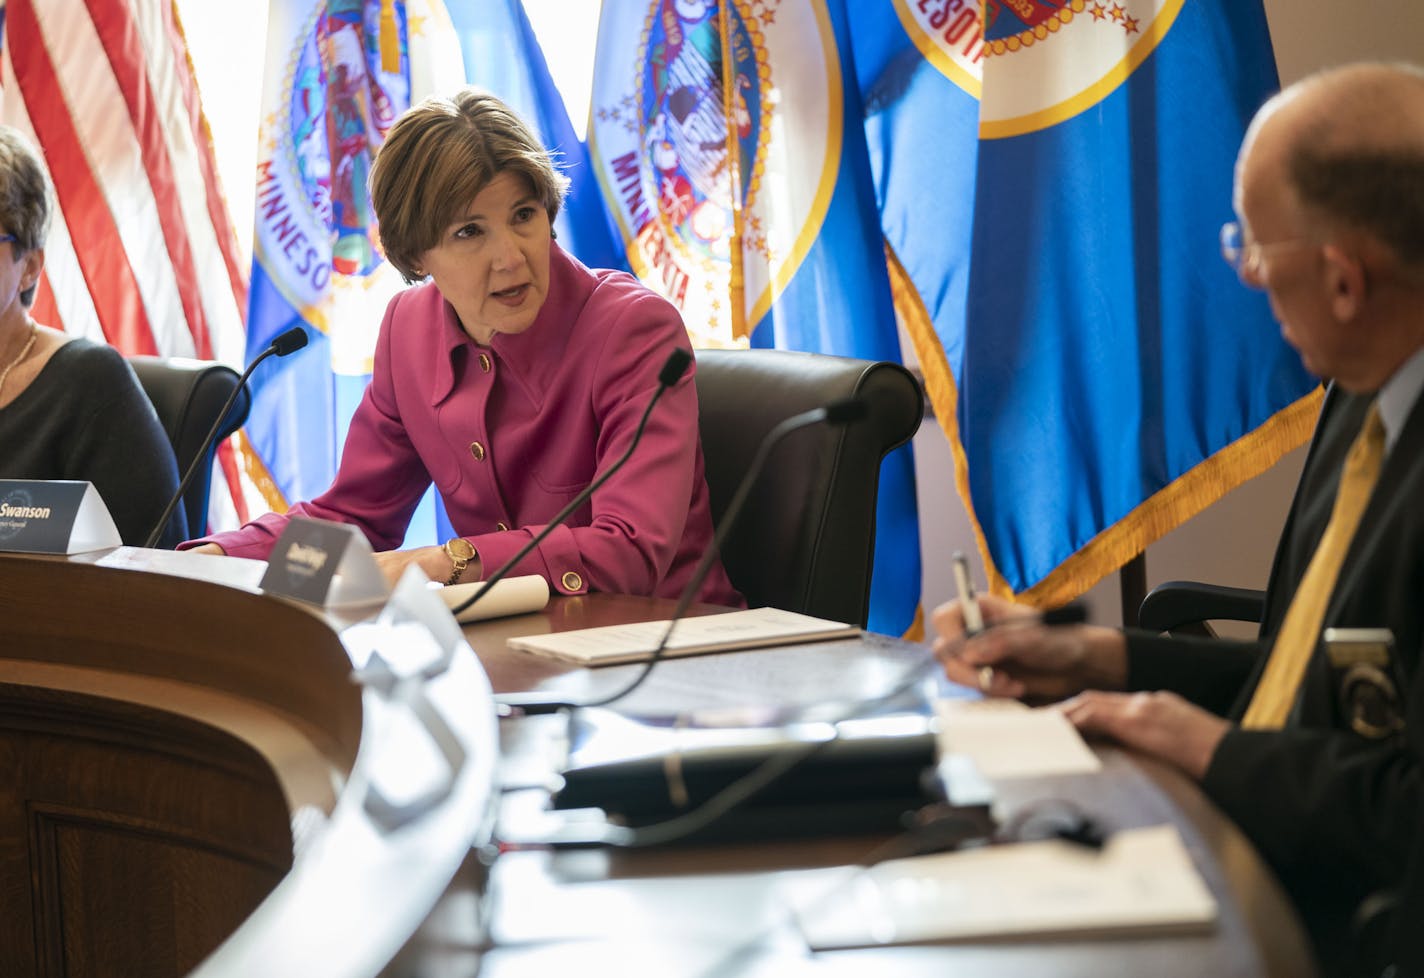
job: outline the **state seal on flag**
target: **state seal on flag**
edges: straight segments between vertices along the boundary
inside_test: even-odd
[[[726,230],[731,226],[734,205],[749,206],[755,197],[758,159],[770,114],[763,100],[763,82],[770,79],[765,52],[735,4],[729,6],[732,57],[724,60],[723,36],[713,3],[706,0],[663,0],[649,10],[644,36],[637,123],[643,135],[643,162],[653,170],[659,190],[659,210],[669,231],[691,257],[726,257]]]
[[[379,252],[375,217],[369,202],[368,178],[375,151],[409,99],[409,82],[403,73],[383,71],[377,35],[369,22],[376,8],[368,4],[328,4],[315,0],[284,6],[273,35],[288,38],[283,72],[269,79],[264,97],[268,112],[262,123],[257,168],[254,254],[274,288],[307,322],[330,337],[333,367],[340,373],[359,375],[369,372],[375,331],[360,310],[375,297],[394,292],[397,282]],[[403,32],[399,52],[404,62],[408,57],[408,40]]]
[[[636,44],[619,37],[600,45],[602,60],[618,67],[596,82],[592,132],[602,189],[618,220],[634,271],[681,309],[689,329],[706,346],[741,343],[793,272],[825,214],[825,174],[838,162],[840,138],[838,61],[827,17],[813,5],[767,0],[718,3],[711,0],[654,0],[645,7]]]
[[[892,0],[903,27],[927,60],[966,92],[980,99],[980,137],[999,138],[1044,129],[1081,113],[1114,91],[1153,50],[1170,28],[1185,0]],[[991,84],[984,84],[985,60],[1013,58],[1013,71],[994,71]]]

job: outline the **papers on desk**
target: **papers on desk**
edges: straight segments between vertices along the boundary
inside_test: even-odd
[[[137,570],[212,582],[228,586],[257,590],[267,564],[262,560],[188,551],[172,551],[120,546],[97,561],[97,565],[128,570]]]
[[[663,652],[670,657],[830,640],[858,636],[861,630],[854,626],[771,608],[761,608],[681,619]],[[667,620],[585,629],[509,639],[507,647],[589,666],[620,664],[647,660],[669,626]]]
[[[549,598],[548,582],[540,575],[529,575],[501,579],[480,600],[457,615],[457,621],[465,623],[539,611],[547,605]],[[450,585],[436,588],[448,609],[452,610],[479,590],[483,582]]]
[[[861,872],[835,868],[792,875],[790,898],[806,941],[813,950],[936,941],[1059,935],[1097,936],[1128,932],[1174,933],[1207,930],[1217,917],[1217,904],[1194,867],[1175,827],[1167,825],[1115,832],[1101,851],[1060,840],[1003,845],[890,861]]]
[[[982,777],[990,780],[1097,772],[1102,765],[1066,717],[1057,709],[1050,707],[1032,709],[1014,700],[990,699],[981,701],[943,700],[936,704],[940,724],[939,745],[941,758],[968,756]]]

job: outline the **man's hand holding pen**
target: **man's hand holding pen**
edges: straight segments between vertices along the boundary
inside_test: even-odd
[[[1047,627],[1039,623],[1037,610],[990,595],[972,597],[984,626],[978,635],[966,628],[963,600],[951,601],[937,608],[930,619],[938,635],[933,647],[951,681],[983,691],[986,695],[1017,698],[1032,702],[1054,702],[1088,689],[1122,690],[1126,682],[1126,644],[1120,631],[1099,626],[1079,625]]]
[[[1084,734],[1108,737],[1173,764],[1199,780],[1230,724],[1170,693],[1124,693],[1127,677],[1126,641],[1121,631],[1096,625],[1042,625],[1038,610],[987,594],[976,598],[970,591],[966,598],[944,603],[930,617],[938,636],[933,647],[951,681],[983,691],[988,696],[1016,698],[1032,703],[1062,703],[1062,711]],[[983,623],[975,635],[966,626],[964,608],[971,601]]]

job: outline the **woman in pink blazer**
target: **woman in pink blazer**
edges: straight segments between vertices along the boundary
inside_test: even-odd
[[[371,171],[371,191],[386,257],[408,282],[427,281],[396,296],[388,305],[375,350],[372,381],[352,420],[335,482],[316,499],[291,507],[290,514],[353,523],[366,534],[387,576],[394,580],[412,562],[437,582],[476,581],[514,555],[563,506],[627,449],[668,353],[689,343],[677,309],[625,273],[588,269],[554,243],[551,225],[568,185],[536,138],[509,108],[492,95],[466,89],[452,98],[432,98],[411,109],[394,125]],[[540,575],[560,594],[600,591],[675,597],[710,542],[713,530],[698,431],[696,391],[689,371],[659,402],[630,461],[512,571]],[[457,535],[440,545],[397,551],[416,503],[433,480]],[[184,546],[265,559],[289,516],[268,514],[235,531],[217,534]],[[700,588],[700,600],[731,606],[744,604],[719,564]]]

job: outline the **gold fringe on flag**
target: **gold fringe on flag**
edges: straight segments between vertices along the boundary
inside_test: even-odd
[[[1308,441],[1315,426],[1324,391],[1319,387],[1269,418],[1263,424],[1208,457],[1144,501],[1115,524],[1096,535],[1039,582],[1018,596],[1019,600],[1041,607],[1054,607],[1073,600],[1155,542],[1238,487],[1268,470],[1285,454]]]
[[[289,503],[276,485],[268,469],[251,444],[243,427],[238,433],[241,454],[245,474],[259,492],[271,512],[286,513],[289,507]]]
[[[956,489],[967,512],[989,589],[993,594],[1010,595],[1012,591],[992,560],[969,490],[967,457],[964,452],[957,425],[957,389],[942,345],[919,295],[888,241],[885,246],[894,306],[912,341],[924,376],[926,389],[937,420],[949,443],[954,463]]]
[[[925,641],[925,617],[923,603],[917,603],[914,618],[900,638],[906,641],[918,643]]]
[[[387,74],[396,74],[400,72],[401,58],[399,35],[399,27],[395,9],[395,0],[382,0],[379,21],[379,44],[382,71]]]
[[[893,249],[885,245],[895,306],[913,343],[925,377],[927,393],[953,454],[956,486],[967,512],[990,592],[1039,607],[1054,607],[1076,599],[1152,544],[1235,489],[1268,470],[1286,454],[1310,440],[1324,391],[1320,387],[1279,411],[1254,430],[1222,448],[1143,501],[1119,521],[1094,536],[1038,582],[1016,596],[993,561],[969,492],[968,462],[957,427],[957,389],[942,346],[923,303]]]

